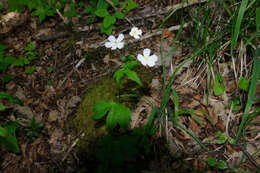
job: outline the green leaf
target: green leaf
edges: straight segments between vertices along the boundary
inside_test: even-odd
[[[235,139],[234,139],[230,137],[229,136],[228,141],[229,143],[233,145],[235,144]]]
[[[4,128],[0,126],[0,136],[2,137],[6,137],[8,135],[8,131]]]
[[[260,29],[260,7],[257,7],[256,10],[256,31],[258,32]]]
[[[215,96],[219,96],[224,93],[225,89],[225,87],[218,82],[215,82],[214,86],[213,87],[214,94]]]
[[[215,82],[213,87],[213,91],[215,96],[219,96],[224,93],[225,89],[225,87],[223,83],[223,78],[219,73],[216,75]]]
[[[104,22],[101,26],[101,33],[104,33],[108,35],[111,35],[112,32],[115,27],[114,25],[109,26],[111,27],[105,28],[104,26]]]
[[[126,58],[125,56],[120,59],[124,62],[128,61],[127,60],[127,56]]]
[[[0,102],[0,111],[2,111],[6,109],[6,107],[2,104]]]
[[[114,73],[113,78],[115,78],[118,86],[120,86],[120,82],[122,78],[124,75],[124,69],[120,69],[118,70]]]
[[[36,49],[36,46],[31,42],[23,49],[27,51],[32,51]]]
[[[77,17],[77,15],[75,7],[76,4],[75,3],[71,3],[70,5],[69,3],[70,10],[69,11],[65,11],[65,16],[68,17]]]
[[[16,122],[10,122],[4,127],[8,134],[6,137],[0,137],[0,143],[2,143],[8,151],[11,151],[15,153],[19,153],[20,151],[16,137],[15,132],[18,126],[18,123]]]
[[[95,12],[96,15],[100,17],[110,16],[109,15],[109,14],[107,10],[105,9],[97,9]]]
[[[217,164],[216,158],[210,157],[207,159],[207,164],[212,167],[213,166]]]
[[[126,15],[125,13],[118,11],[116,11],[114,15],[115,17],[119,19],[123,19]]]
[[[241,106],[240,105],[240,101],[239,97],[234,98],[231,102],[230,100],[229,105],[230,109],[232,105],[232,111],[236,111],[240,110]]]
[[[107,127],[110,131],[111,130],[116,127],[117,123],[118,124],[122,127],[126,129],[128,128],[128,124],[131,119],[131,113],[130,109],[119,103],[115,103],[111,105],[113,106],[112,107],[108,115],[106,121]]]
[[[25,71],[26,74],[31,74],[36,70],[36,66],[30,66],[32,67],[27,67]]]
[[[128,77],[130,79],[134,81],[140,85],[140,86],[144,86],[143,85],[136,72],[129,69],[125,69],[124,72]]]
[[[103,24],[105,28],[107,28],[115,23],[116,23],[116,18],[113,16],[105,16],[104,21],[103,19]]]
[[[252,74],[248,96],[247,102],[246,105],[242,119],[242,120],[239,126],[238,132],[237,132],[235,140],[237,141],[243,128],[244,128],[245,123],[246,123],[249,116],[249,113],[251,109],[253,103],[255,99],[254,97],[255,95],[258,82],[260,73],[260,50],[259,46],[256,50],[255,56],[254,58],[254,62]]]
[[[244,14],[246,12],[246,8],[248,3],[248,0],[242,0],[239,11],[237,16],[236,25],[235,23],[235,28],[232,29],[231,42],[231,56],[233,56],[233,52],[237,44],[238,37],[239,35],[240,29]]]
[[[8,83],[11,79],[12,81],[12,75],[10,74],[6,75],[5,74],[2,78],[2,80],[4,83]]]
[[[108,112],[112,105],[112,102],[104,100],[102,100],[98,102],[94,105],[93,111],[94,111],[93,119],[95,119],[96,120],[101,118],[106,115],[107,111]]]
[[[8,93],[4,92],[0,92],[0,99],[7,99],[9,102],[21,105],[22,107],[23,105],[23,104],[21,100],[16,97],[13,96]]]
[[[121,4],[121,10],[125,9],[127,5],[125,4],[127,3],[123,2]]]
[[[97,9],[108,9],[109,5],[106,1],[107,0],[98,0],[97,7]]]
[[[9,65],[15,62],[16,59],[14,57],[10,56],[9,56],[4,59],[4,60],[7,65]]]
[[[217,134],[218,138],[217,143],[219,144],[223,144],[227,141],[227,137],[225,133],[221,133],[219,130]]]
[[[114,5],[117,6],[119,4],[119,0],[111,0],[111,3],[112,1]]]
[[[139,62],[134,60],[135,61],[129,61],[124,64],[124,68],[132,69],[132,68],[140,66],[140,63]],[[132,57],[128,57],[129,59]]]
[[[242,77],[241,77],[239,81],[238,86],[239,88],[245,91],[248,91],[249,86],[249,82],[246,78]]]
[[[86,8],[84,12],[87,14],[89,14],[89,13],[93,15],[95,15],[96,8],[90,6]]]
[[[132,0],[127,0],[127,3],[126,10],[129,11],[133,9],[138,7],[136,3]]]
[[[219,161],[217,164],[217,168],[220,169],[227,169],[228,167],[227,163],[226,162],[222,160],[223,161]]]

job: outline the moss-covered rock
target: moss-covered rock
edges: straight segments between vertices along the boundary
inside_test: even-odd
[[[95,144],[96,140],[103,136],[103,135],[107,134],[107,130],[105,124],[105,120],[101,120],[99,121],[93,120],[93,106],[99,101],[103,99],[111,101],[118,101],[131,109],[135,108],[137,101],[138,103],[138,98],[134,97],[121,97],[119,99],[118,95],[131,94],[135,94],[141,96],[149,94],[149,90],[148,86],[153,78],[154,74],[150,69],[144,67],[140,67],[135,70],[143,83],[143,87],[139,86],[136,82],[130,80],[126,77],[122,79],[120,90],[118,87],[115,80],[111,74],[100,79],[96,82],[91,84],[88,87],[87,91],[73,121],[73,126],[77,132],[83,132],[85,136],[83,140],[79,141],[78,145],[79,149],[85,151],[83,152],[94,151],[90,144],[93,143]]]

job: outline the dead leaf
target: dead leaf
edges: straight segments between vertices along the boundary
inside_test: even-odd
[[[57,120],[58,120],[58,119],[60,116],[58,111],[57,110],[53,110],[49,113],[48,120],[49,122],[53,122]]]

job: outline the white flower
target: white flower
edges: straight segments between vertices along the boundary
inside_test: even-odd
[[[108,42],[105,43],[105,47],[108,48],[112,48],[110,49],[114,50],[118,48],[119,49],[123,48],[124,44],[123,39],[124,39],[124,35],[123,34],[119,34],[118,38],[117,39],[112,35],[111,34],[108,38]]]
[[[138,54],[137,58],[144,66],[148,65],[150,67],[154,66],[156,61],[158,60],[158,57],[155,55],[151,55],[150,57],[151,50],[147,48],[145,50],[144,48],[143,55],[139,54]]]
[[[129,34],[135,38],[135,39],[139,39],[142,34],[142,30],[137,28],[138,27],[133,27],[130,32]],[[139,35],[140,35],[140,36],[139,37]]]

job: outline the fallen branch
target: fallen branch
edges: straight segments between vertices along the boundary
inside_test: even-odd
[[[150,38],[154,36],[160,35],[162,34],[164,30],[175,31],[180,29],[181,25],[176,25],[178,26],[173,26],[169,28],[165,29],[162,29],[158,31],[154,30],[153,29],[152,33],[150,33],[143,35],[140,39],[136,40],[138,39],[132,39],[127,43],[133,43],[137,42]],[[100,47],[103,47],[105,43],[108,40],[104,40],[97,44],[94,44],[88,45],[88,48],[92,48],[96,49]],[[190,23],[187,23],[183,25],[183,28],[187,27]]]

